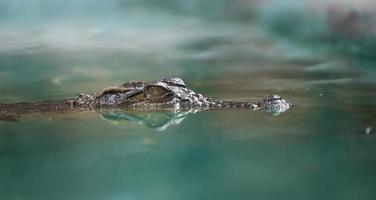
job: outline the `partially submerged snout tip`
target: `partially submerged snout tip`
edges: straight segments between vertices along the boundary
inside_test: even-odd
[[[278,115],[288,110],[294,106],[293,104],[287,101],[283,98],[281,96],[274,94],[267,96],[263,99],[263,104],[262,106],[266,112],[269,112],[273,114],[274,115]]]

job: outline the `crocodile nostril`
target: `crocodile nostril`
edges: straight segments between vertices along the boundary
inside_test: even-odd
[[[276,95],[271,95],[266,97],[265,97],[263,101],[266,102],[271,102],[283,100],[282,99],[280,96]]]

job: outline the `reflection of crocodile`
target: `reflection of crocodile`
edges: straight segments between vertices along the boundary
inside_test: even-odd
[[[139,112],[139,111],[112,109],[99,110],[101,118],[111,123],[111,124],[118,125],[124,121],[131,122],[136,124],[143,125],[147,127],[155,130],[162,131],[170,127],[170,126],[174,126],[178,125],[186,118],[188,114],[194,112],[193,110],[181,111],[177,112],[163,111]]]
[[[106,88],[98,94],[82,94],[75,98],[60,100],[56,100],[33,102],[26,102],[6,104],[0,104],[0,119],[7,120],[12,120],[11,117],[3,117],[6,116],[16,116],[21,114],[39,112],[66,112],[74,110],[83,110],[81,111],[97,110],[109,108],[128,108],[146,111],[157,110],[167,110],[176,112],[179,111],[194,109],[195,110],[220,109],[226,108],[256,110],[261,109],[274,114],[278,114],[287,110],[292,106],[277,95],[271,95],[258,102],[246,102],[223,100],[218,100],[203,96],[187,88],[182,79],[178,78],[167,78],[162,80],[150,82],[140,81],[130,81],[121,85]]]

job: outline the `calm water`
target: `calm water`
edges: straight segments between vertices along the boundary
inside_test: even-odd
[[[158,13],[151,19],[139,13],[121,16],[128,20],[121,21],[118,15],[102,19],[81,19],[38,24],[37,28],[26,22],[22,24],[2,23],[0,34],[0,102],[11,102],[66,98],[85,92],[95,92],[106,86],[132,80],[157,80],[167,76],[181,76],[191,89],[215,98],[246,100],[258,100],[267,94],[278,93],[297,106],[277,117],[260,111],[211,111],[195,113],[174,113],[160,112],[144,113],[129,111],[114,113],[101,113],[37,114],[21,116],[18,122],[0,122],[0,199],[94,199],[320,199],[374,199],[376,180],[376,87],[374,61],[362,59],[328,55],[272,37],[255,24],[224,23],[203,21],[188,17],[174,17]]]

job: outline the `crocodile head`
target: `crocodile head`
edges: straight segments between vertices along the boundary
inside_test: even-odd
[[[197,93],[187,88],[183,80],[179,78],[168,78],[158,81],[147,82],[143,81],[130,81],[118,86],[114,86],[106,88],[98,94],[93,95],[85,94],[81,94],[79,98],[74,103],[79,106],[94,108],[109,107],[119,107],[134,108],[142,110],[173,110],[175,111],[185,109],[203,110],[211,108],[241,108],[254,110],[261,109],[274,114],[279,114],[289,109],[292,105],[277,95],[271,95],[258,102],[244,102],[225,100],[223,101],[210,98]]]
[[[198,94],[187,88],[182,79],[178,78],[168,78],[158,81],[151,82],[137,81],[130,81],[118,86],[106,88],[99,94],[95,98],[95,105],[105,106],[129,107],[147,109],[155,109],[166,108],[178,109],[185,106],[196,107],[207,107],[210,103],[209,99],[204,97],[200,94]]]

